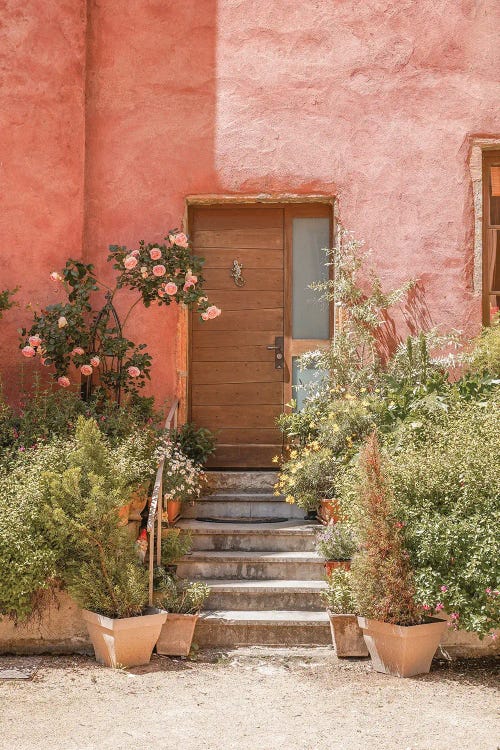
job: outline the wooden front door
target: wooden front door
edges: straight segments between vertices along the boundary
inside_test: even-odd
[[[221,317],[203,322],[195,311],[191,320],[189,390],[190,418],[195,424],[211,429],[217,437],[217,450],[208,465],[215,468],[267,468],[272,466],[272,457],[282,452],[282,436],[276,425],[276,420],[292,396],[299,381],[313,377],[315,373],[298,373],[297,358],[303,351],[327,344],[332,332],[329,311],[314,301],[309,285],[326,273],[324,248],[331,245],[331,206],[323,204],[260,205],[191,207],[189,218],[189,229],[195,254],[205,258],[204,275],[207,294],[212,302],[222,309]]]
[[[274,206],[236,207],[194,208],[190,220],[190,230],[195,254],[205,258],[205,287],[210,300],[222,309],[221,317],[204,323],[195,312],[192,317],[190,390],[191,420],[216,432],[217,450],[210,465],[221,467],[268,467],[272,457],[281,451],[282,439],[274,421],[284,409],[283,368],[276,368],[275,350],[267,348],[284,335],[284,208]]]

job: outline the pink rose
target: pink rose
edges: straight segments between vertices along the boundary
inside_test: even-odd
[[[163,289],[159,289],[158,292],[158,296],[162,298],[165,296],[165,291]]]
[[[140,251],[138,249],[134,249],[136,250],[132,250],[129,254],[132,256],[137,257],[140,255]]]
[[[62,281],[62,277],[58,272],[54,271],[50,273],[50,279],[55,282],[59,282]]]
[[[124,266],[127,270],[131,270],[136,266],[138,262],[136,257],[133,255],[128,255],[124,260]]]
[[[214,305],[207,307],[207,314],[209,319],[214,319],[218,317],[221,313],[221,310]]]
[[[37,335],[33,335],[28,338],[28,339],[30,346],[35,347],[39,347],[42,342],[42,339]]]
[[[130,366],[127,370],[129,376],[132,377],[138,377],[141,373],[138,367],[134,366]]]
[[[188,273],[186,276],[186,283],[190,283],[193,285],[197,283],[198,279],[199,278],[195,275]]]
[[[183,233],[177,233],[169,235],[169,239],[172,245],[177,245],[180,247],[188,247],[188,240],[187,236]]]
[[[205,321],[209,320],[209,317],[207,312],[203,312],[201,315],[201,318]]]
[[[98,367],[100,363],[100,358],[97,356],[95,356],[90,359],[90,363],[92,366],[93,367]]]
[[[161,250],[158,248],[152,248],[150,252],[150,256],[152,260],[157,260],[161,258],[162,256]]]
[[[70,381],[68,377],[64,376],[60,376],[57,381],[60,386],[63,387],[67,387],[70,385]]]
[[[26,345],[27,346],[23,347],[22,352],[23,356],[27,357],[28,358],[34,357],[36,354],[35,350],[32,346]]]
[[[85,354],[84,349],[81,347],[76,347],[72,350],[71,355],[72,356],[78,355],[80,356]]]
[[[167,294],[171,295],[175,295],[177,293],[178,289],[177,285],[173,282],[168,282],[165,286],[165,290]]]
[[[85,376],[89,376],[92,374],[93,370],[92,366],[85,364],[80,367],[80,369],[81,373]]]
[[[157,277],[160,277],[165,275],[166,271],[166,269],[164,265],[160,264],[159,265],[155,265],[152,270],[153,274]]]
[[[183,289],[186,293],[190,288],[195,286],[194,282],[188,281],[184,284]]]

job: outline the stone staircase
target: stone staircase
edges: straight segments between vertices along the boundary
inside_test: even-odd
[[[186,508],[178,526],[191,532],[194,550],[180,561],[177,571],[182,578],[203,580],[211,587],[211,594],[197,626],[195,640],[200,647],[224,647],[258,645],[322,645],[331,643],[328,618],[320,598],[321,591],[325,588],[323,563],[314,550],[316,523],[303,520],[304,512],[273,494],[273,486],[276,480],[276,472],[208,472],[211,491],[195,505]]]

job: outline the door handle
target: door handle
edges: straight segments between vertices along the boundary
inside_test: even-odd
[[[265,347],[269,350],[274,350],[275,354],[275,369],[283,369],[284,365],[284,355],[283,351],[284,345],[284,337],[277,336],[275,339],[275,344]]]

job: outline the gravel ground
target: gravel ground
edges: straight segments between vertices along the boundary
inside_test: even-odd
[[[499,674],[493,661],[436,663],[429,675],[407,679],[392,678],[372,671],[368,660],[338,660],[329,648],[301,650],[241,649],[229,653],[202,653],[196,662],[155,656],[149,666],[122,671],[103,668],[87,657],[44,657],[33,680],[4,680],[0,682],[0,748],[22,750],[129,750],[178,750],[367,750],[496,750],[500,747]],[[10,660],[22,666],[23,656]]]

